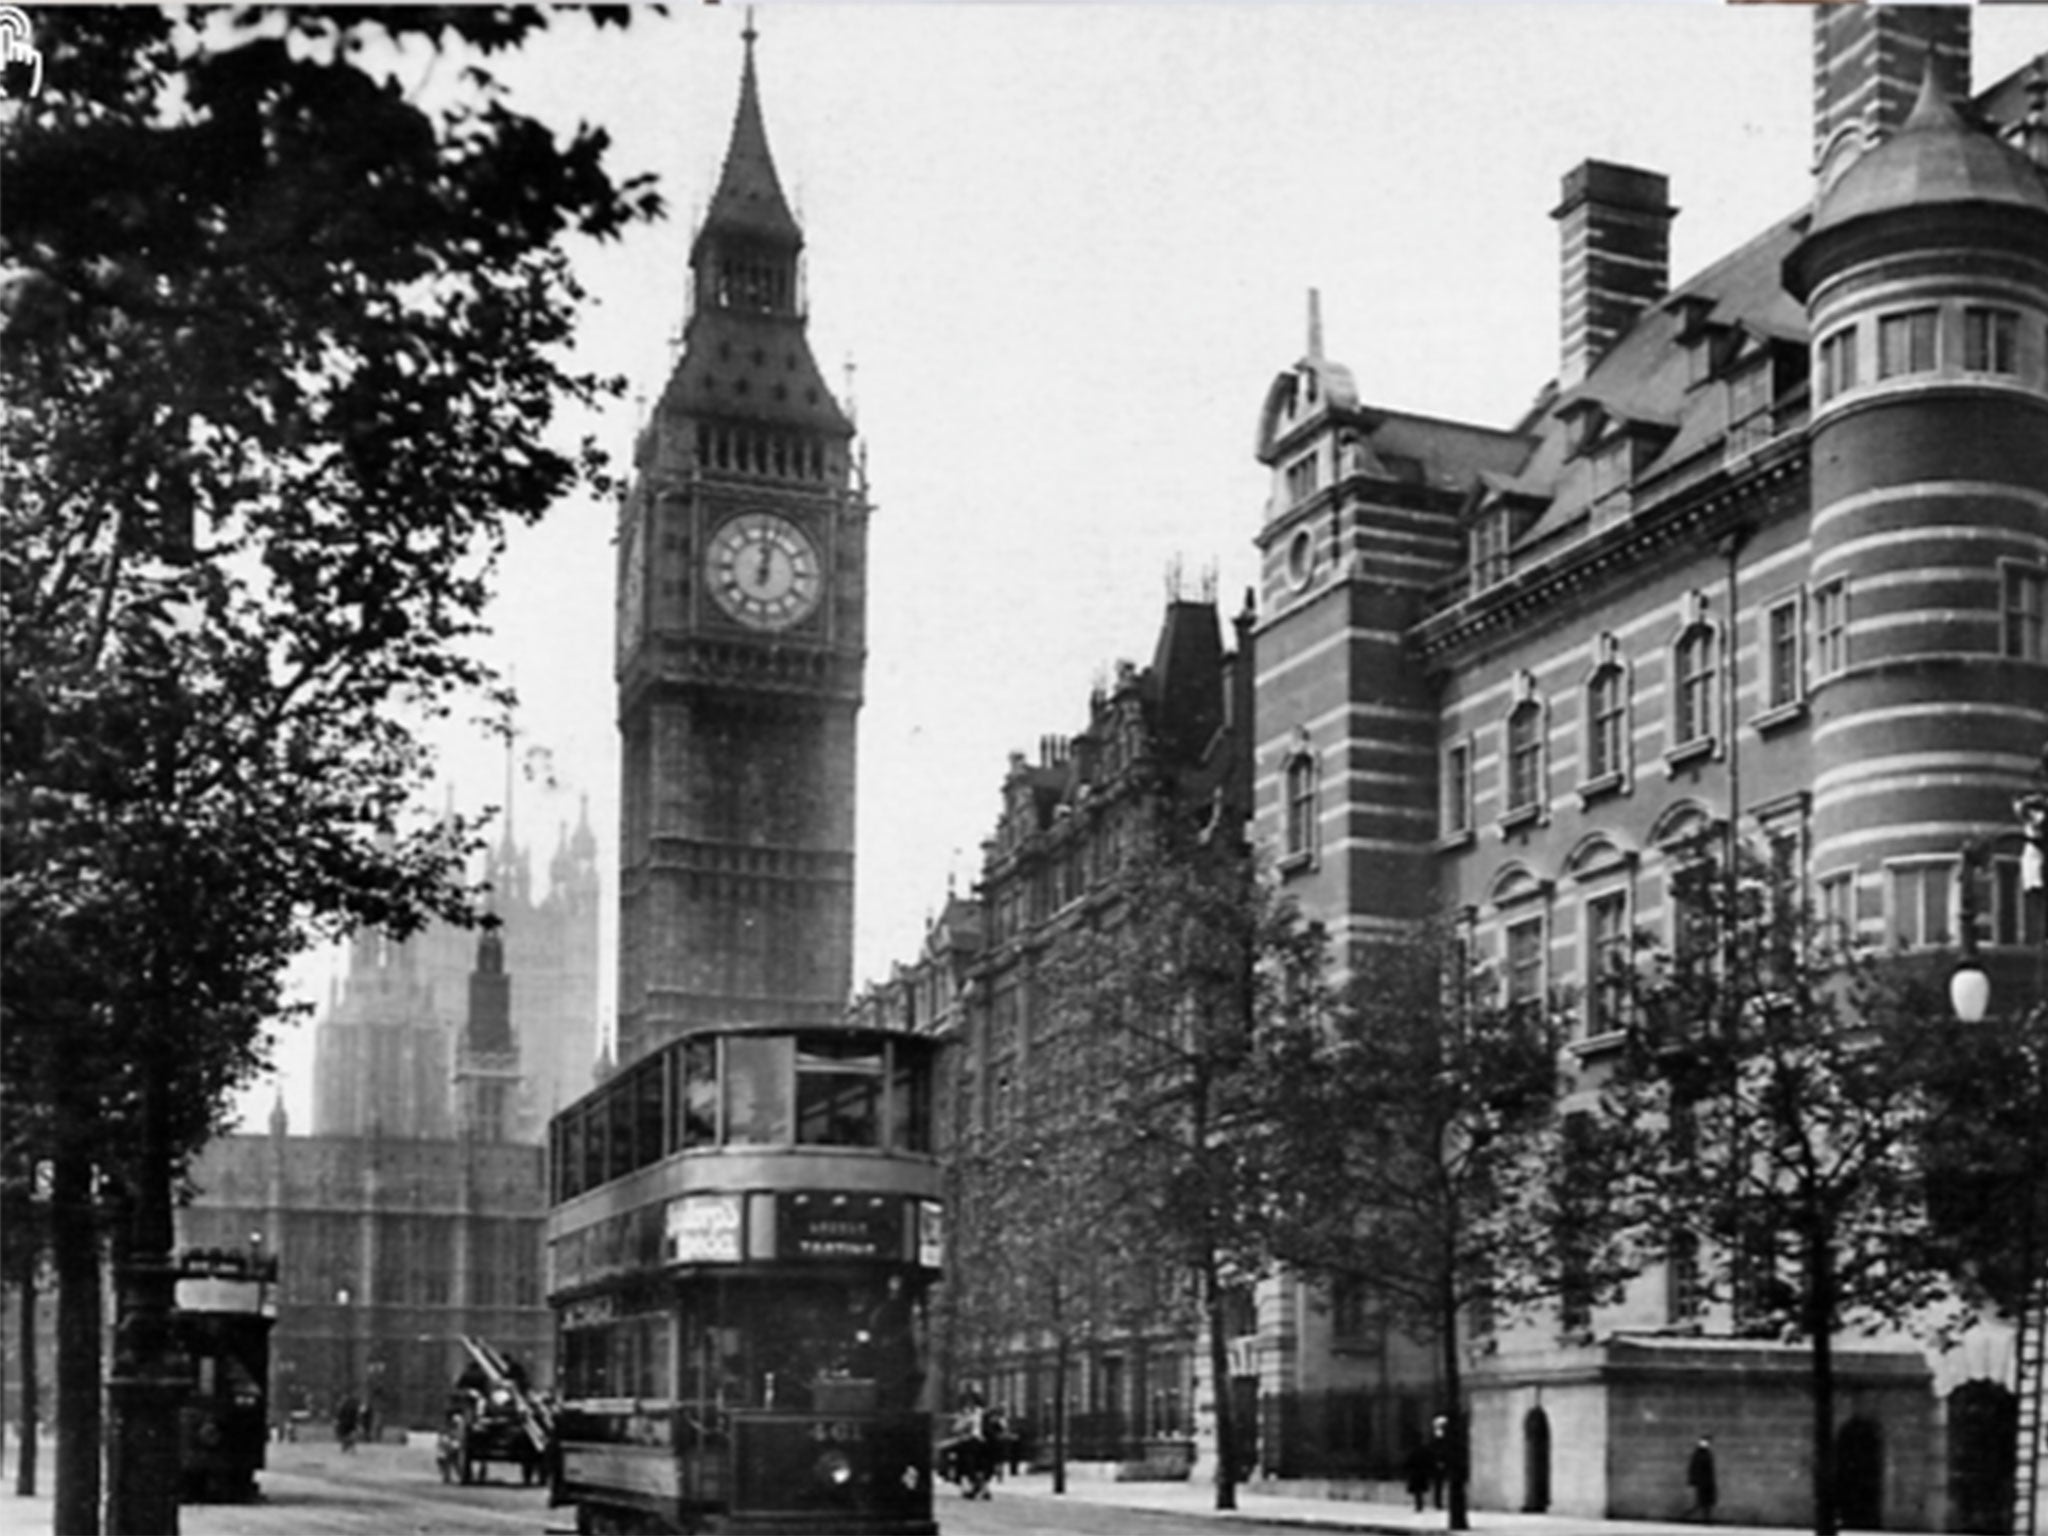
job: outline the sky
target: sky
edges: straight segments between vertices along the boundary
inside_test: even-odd
[[[972,890],[1009,754],[1084,727],[1089,692],[1121,659],[1148,661],[1174,570],[1188,596],[1212,578],[1227,618],[1253,584],[1267,474],[1252,455],[1265,388],[1306,351],[1309,290],[1319,290],[1325,354],[1352,369],[1366,403],[1509,426],[1556,371],[1559,178],[1589,156],[1657,170],[1671,178],[1673,279],[1679,282],[1810,197],[1810,15],[1806,6],[1727,7],[1710,0],[1401,0],[1390,4],[1183,0],[1129,4],[772,2],[755,8],[757,73],[771,151],[806,234],[811,348],[859,422],[872,499],[868,664],[860,736],[855,985],[911,959],[948,889]],[[573,254],[594,303],[580,333],[579,360],[627,379],[635,396],[585,426],[621,458],[666,377],[686,300],[688,243],[720,168],[738,94],[744,10],[682,4],[618,32],[569,16],[520,56],[493,62],[518,108],[564,129],[584,120],[610,131],[616,171],[657,173],[670,206],[667,222]],[[604,1009],[609,1012],[618,793],[612,683],[613,509],[566,503],[507,552],[491,652],[523,699],[513,816],[539,870],[586,798],[607,875]],[[1979,89],[2048,49],[2048,16],[2017,5],[1974,13]],[[478,737],[448,744],[445,773],[465,808],[505,802],[506,753]],[[280,1042],[281,1087],[297,1128],[309,1126],[310,1028]],[[322,956],[301,977],[322,995],[333,961]]]

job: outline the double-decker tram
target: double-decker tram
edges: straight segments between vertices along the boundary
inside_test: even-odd
[[[189,1502],[210,1499],[247,1499],[255,1496],[256,1474],[264,1466],[267,1440],[270,1334],[276,1319],[277,1258],[274,1254],[190,1248],[178,1256],[175,1271],[174,1327],[192,1368],[191,1387],[180,1410],[180,1468],[183,1497]]]
[[[927,1292],[943,1264],[944,1216],[932,1139],[933,1039],[860,1028],[743,1027],[689,1034],[638,1060],[554,1119],[550,1127],[552,1199],[548,1228],[550,1295],[559,1330],[554,1502],[578,1505],[578,1532],[774,1532],[890,1536],[932,1533],[932,1433],[927,1383]]]

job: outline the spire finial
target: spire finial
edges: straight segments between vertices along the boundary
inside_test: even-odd
[[[753,48],[758,35],[755,23],[755,7],[749,3],[746,9],[744,26],[742,34],[747,53],[747,63],[751,67]]]
[[[1322,325],[1319,290],[1313,287],[1308,290],[1308,345],[1307,356],[1310,361],[1321,362],[1323,355]]]

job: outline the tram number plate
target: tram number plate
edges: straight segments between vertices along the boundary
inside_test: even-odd
[[[810,1437],[818,1443],[843,1444],[858,1443],[866,1438],[866,1424],[854,1421],[818,1421],[811,1424]]]

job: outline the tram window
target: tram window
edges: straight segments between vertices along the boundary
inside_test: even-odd
[[[659,1158],[665,1150],[664,1125],[665,1098],[664,1091],[664,1059],[656,1059],[639,1069],[634,1087],[636,1118],[634,1149],[630,1162],[633,1167],[646,1166]]]
[[[785,1036],[734,1036],[726,1039],[725,1110],[726,1141],[730,1144],[767,1145],[786,1144],[791,1140],[790,1059],[792,1040]]]
[[[873,1148],[881,1144],[881,1094],[883,1054],[880,1042],[815,1034],[799,1037],[797,1060],[797,1104],[798,1140],[801,1144]]]
[[[717,1103],[718,1095],[715,1042],[707,1039],[686,1041],[679,1054],[682,1077],[678,1099],[678,1120],[683,1148],[714,1145],[717,1138]]]
[[[606,1111],[607,1100],[601,1097],[587,1104],[582,1118],[584,1147],[583,1170],[583,1187],[591,1190],[606,1180],[606,1158],[605,1147],[608,1134]]]
[[[608,1180],[621,1177],[632,1170],[631,1142],[632,1138],[632,1100],[625,1092],[614,1091],[605,1098],[607,1127],[604,1177]]]
[[[891,1114],[894,1145],[900,1150],[929,1153],[932,1149],[932,1088],[929,1060],[923,1053],[898,1047],[893,1053],[891,1084]]]

